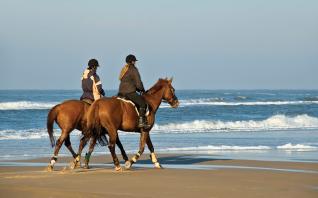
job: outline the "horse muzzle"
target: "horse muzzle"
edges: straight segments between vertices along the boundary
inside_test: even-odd
[[[172,108],[177,108],[179,105],[179,101],[177,97],[175,95],[171,103],[170,104]]]
[[[173,108],[177,108],[179,105],[179,101],[177,100],[170,106]]]

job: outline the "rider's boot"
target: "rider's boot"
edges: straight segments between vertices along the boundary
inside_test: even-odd
[[[139,115],[138,124],[138,128],[141,128],[146,129],[150,128],[150,125],[148,123],[146,116],[145,117],[146,109],[144,108],[139,108]]]

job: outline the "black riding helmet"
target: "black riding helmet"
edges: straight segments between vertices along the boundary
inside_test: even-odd
[[[88,66],[91,68],[98,67],[99,65],[98,61],[95,59],[90,59],[88,63]]]
[[[138,61],[134,55],[130,54],[126,57],[126,63],[130,63],[134,61]]]

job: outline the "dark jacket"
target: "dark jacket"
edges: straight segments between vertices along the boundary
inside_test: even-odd
[[[82,79],[82,87],[83,93],[81,97],[81,100],[85,99],[89,99],[93,101],[99,99],[100,97],[105,95],[105,93],[103,89],[102,90],[102,85],[99,77],[96,73],[96,70],[92,69],[86,69],[83,74]]]
[[[142,82],[140,76],[138,69],[133,65],[129,65],[128,68],[128,69],[125,73],[121,78],[121,80],[119,88],[119,95],[125,95],[129,93],[132,93],[137,91],[144,92],[145,90]]]

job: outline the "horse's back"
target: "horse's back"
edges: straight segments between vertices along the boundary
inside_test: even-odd
[[[79,100],[67,100],[58,105],[58,114],[57,121],[61,128],[77,128],[77,125],[81,122],[84,117],[85,111],[85,107],[90,105],[85,105],[85,103]]]
[[[116,97],[111,97],[113,98],[102,98],[95,102],[98,107],[99,114],[101,117],[101,121],[107,123],[107,124],[112,123],[113,126],[119,129],[124,129],[128,131],[135,131],[135,129],[137,118],[137,114],[135,108],[131,103],[122,101]],[[95,108],[97,107],[93,107],[91,108]]]

